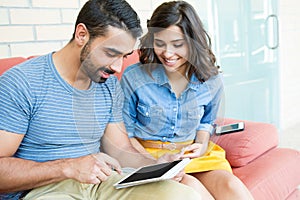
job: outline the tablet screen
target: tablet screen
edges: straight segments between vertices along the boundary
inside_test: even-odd
[[[120,184],[137,181],[148,179],[161,177],[163,175],[171,169],[181,161],[179,160],[168,163],[165,163],[149,166],[144,167],[140,169],[130,176],[123,180]]]

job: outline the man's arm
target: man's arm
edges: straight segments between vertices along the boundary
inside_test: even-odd
[[[150,158],[149,156],[142,154],[133,147],[128,136],[123,122],[119,123],[109,123],[107,126],[104,134],[101,141],[101,145],[104,152],[117,159],[120,163],[122,167],[133,167],[135,168],[156,163],[158,162],[154,158]]]
[[[11,157],[17,150],[24,136],[0,130],[0,193],[6,193],[16,191],[20,191],[35,188],[44,185],[61,181],[67,179],[73,179],[83,183],[96,184],[106,180],[112,171],[112,167],[120,171],[120,165],[116,160],[107,155],[102,153],[71,159],[64,159],[40,163],[38,162],[27,160]]]
[[[132,145],[137,151],[146,156],[153,159],[153,156],[148,152],[147,151],[140,143],[136,138],[130,138],[130,141]]]

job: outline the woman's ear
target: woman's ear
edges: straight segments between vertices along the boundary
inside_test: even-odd
[[[77,44],[81,46],[85,45],[89,39],[89,34],[87,29],[85,25],[86,24],[80,23],[76,26],[75,37],[76,38],[74,38]]]

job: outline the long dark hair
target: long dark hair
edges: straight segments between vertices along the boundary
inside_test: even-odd
[[[199,81],[203,82],[209,79],[210,77],[218,74],[218,68],[215,64],[216,59],[211,49],[211,40],[204,27],[199,17],[193,7],[185,1],[170,1],[162,4],[156,8],[151,18],[147,23],[148,32],[140,39],[140,62],[144,64],[148,64],[148,71],[150,74],[151,69],[155,68],[155,64],[160,62],[154,52],[153,44],[154,40],[154,33],[159,32],[172,25],[180,27],[185,37],[185,39],[188,45],[189,52],[187,60],[188,78],[194,73]]]
[[[111,26],[123,29],[129,32],[134,38],[138,38],[142,33],[142,29],[140,24],[140,20],[137,14],[128,3],[124,0],[88,0],[85,4],[80,11],[77,18],[75,25],[75,30],[77,25],[81,23],[85,24],[89,32],[91,40],[95,38],[95,37],[104,36],[107,31],[108,26]],[[75,31],[74,32],[71,41],[73,40],[75,35]]]

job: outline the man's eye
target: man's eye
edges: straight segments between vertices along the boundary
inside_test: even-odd
[[[107,52],[104,53],[109,57],[115,57],[117,56],[113,53]]]

